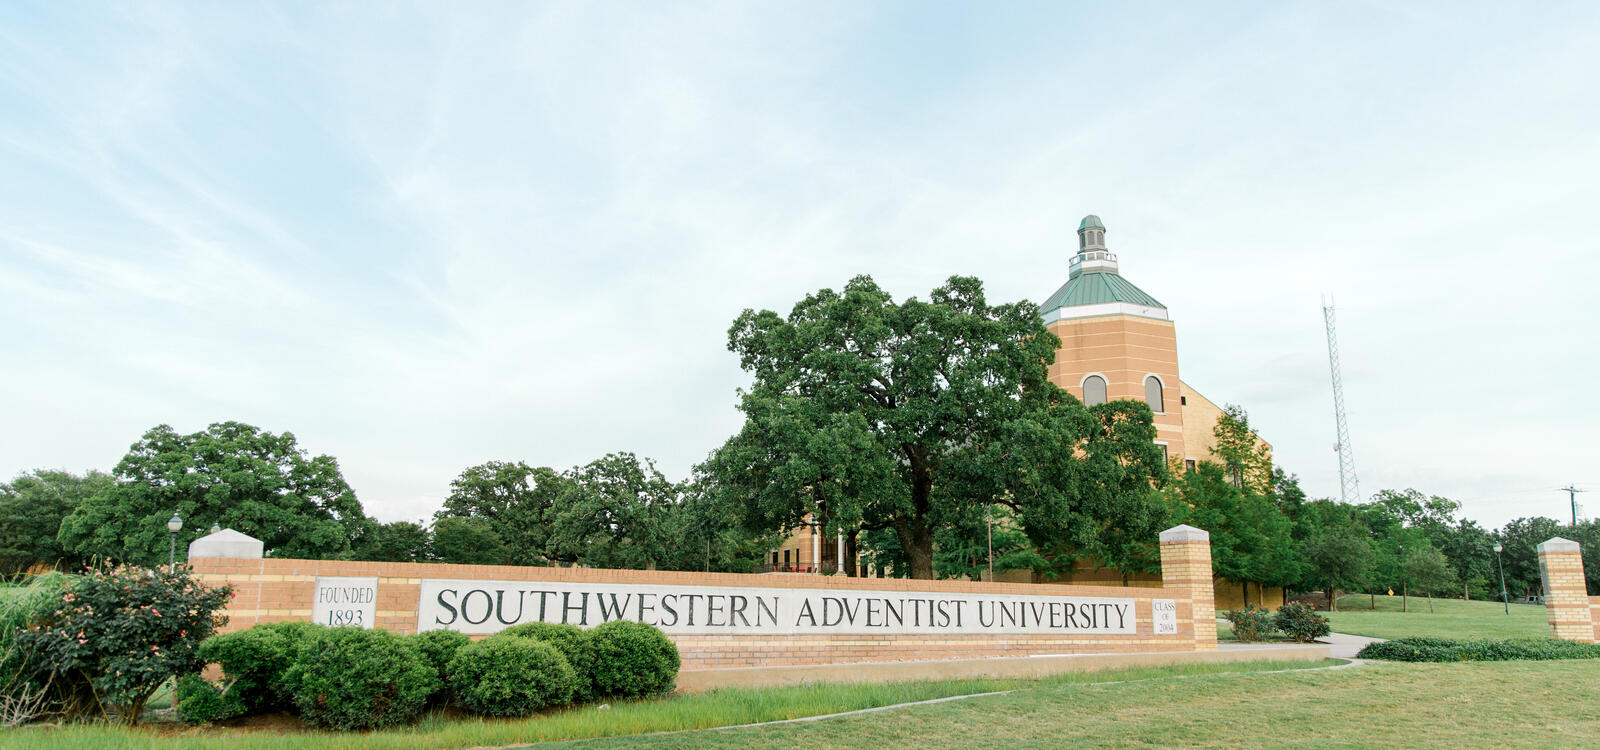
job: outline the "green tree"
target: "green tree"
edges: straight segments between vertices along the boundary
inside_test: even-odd
[[[781,535],[775,532],[752,531],[744,522],[742,507],[731,500],[732,496],[720,492],[713,479],[697,469],[695,479],[684,489],[683,498],[673,511],[678,516],[676,526],[682,543],[676,546],[674,555],[659,565],[665,569],[749,573],[765,569],[768,559],[768,551],[781,543]]]
[[[1214,444],[1210,452],[1222,467],[1228,480],[1237,486],[1258,494],[1269,494],[1273,488],[1274,475],[1271,460],[1270,447],[1258,437],[1250,426],[1247,412],[1241,406],[1228,404],[1213,426]]]
[[[1298,542],[1303,540],[1301,520],[1308,499],[1300,484],[1297,476],[1275,467],[1272,474],[1272,489],[1271,498],[1274,503],[1294,525],[1294,537]]]
[[[547,467],[534,467],[522,462],[492,461],[465,469],[451,484],[451,491],[435,518],[456,517],[485,519],[507,547],[512,565],[550,565],[550,539],[560,496],[571,488],[572,481],[566,474]]]
[[[1246,605],[1249,601],[1249,581],[1269,586],[1286,586],[1300,579],[1302,562],[1293,537],[1293,525],[1270,497],[1234,484],[1225,465],[1203,460],[1168,488],[1175,520],[1205,529],[1210,533],[1213,565],[1218,574],[1243,585]]]
[[[740,403],[747,425],[713,462],[725,471],[744,472],[752,517],[790,524],[807,515],[820,522],[825,536],[891,530],[912,578],[933,578],[935,536],[984,505],[1003,505],[1014,511],[1031,540],[1060,556],[1089,554],[1123,563],[1138,553],[1124,546],[1126,523],[1162,515],[1152,484],[1166,476],[1147,405],[1130,402],[1097,406],[1093,412],[1046,380],[1059,340],[1045,330],[1033,303],[989,305],[976,278],[953,277],[925,302],[914,298],[899,303],[864,275],[851,280],[841,292],[825,289],[804,298],[786,318],[772,311],[744,311],[729,331],[729,346],[755,381]]]
[[[1494,538],[1474,522],[1466,519],[1461,519],[1446,529],[1435,543],[1450,563],[1454,575],[1463,586],[1464,596],[1480,599],[1499,599],[1499,589],[1493,549]]]
[[[356,541],[350,554],[349,559],[385,562],[421,562],[430,559],[431,536],[428,529],[419,523],[403,521],[387,523],[372,523]]]
[[[1580,544],[1583,566],[1586,578],[1587,589],[1590,596],[1600,595],[1600,520],[1590,520],[1574,526],[1567,526],[1562,536]]]
[[[983,508],[971,508],[969,514],[941,530],[936,537],[935,569],[939,577],[982,580],[989,569],[991,543],[993,551],[993,569],[996,574],[1014,570],[1053,571],[1055,567],[1041,556],[1023,531],[1013,511],[1005,506],[995,506],[987,517]]]
[[[1356,589],[1365,584],[1370,573],[1373,551],[1369,531],[1352,518],[1339,525],[1322,528],[1304,544],[1304,548],[1308,571],[1303,579],[1326,592],[1330,609],[1336,609],[1338,591]]]
[[[353,541],[369,524],[356,497],[331,456],[310,456],[298,447],[292,433],[273,434],[239,422],[223,422],[186,436],[163,424],[149,430],[114,468],[116,484],[86,500],[63,521],[58,539],[65,550],[84,557],[97,556],[144,565],[165,564],[169,541],[166,520],[176,511],[184,520],[187,538],[198,536],[214,523],[261,539],[270,556],[322,559],[339,558],[350,550]],[[178,544],[178,559],[184,559],[185,544]]]
[[[743,510],[736,514],[747,533],[759,535],[771,532],[785,533],[815,521],[823,536],[845,536],[847,558],[855,559],[862,533],[889,528],[889,522],[878,518],[868,521],[866,516],[876,508],[894,502],[878,493],[904,492],[892,454],[878,449],[877,440],[865,419],[857,414],[819,411],[806,399],[785,393],[771,398],[753,394],[743,397],[747,423],[697,470],[698,483],[724,507]],[[825,549],[825,560],[835,550]]]
[[[1557,520],[1543,517],[1526,517],[1510,521],[1495,534],[1496,538],[1503,546],[1502,554],[1507,588],[1512,598],[1536,594],[1542,590],[1542,582],[1536,549],[1537,545],[1562,534],[1563,528]]]
[[[435,520],[432,532],[432,552],[434,557],[442,562],[458,564],[505,564],[510,553],[487,519],[477,518],[446,517]]]
[[[1432,597],[1436,590],[1456,586],[1456,578],[1445,555],[1439,550],[1429,545],[1413,553],[1408,553],[1404,562],[1404,572],[1407,583],[1424,591],[1429,599],[1430,614],[1433,610]]]
[[[16,477],[11,483],[0,484],[0,571],[7,575],[19,573],[38,563],[64,570],[79,568],[85,561],[82,556],[65,550],[58,539],[62,521],[88,499],[108,491],[115,481],[108,473],[90,470],[84,477],[58,470],[39,470]]]
[[[557,500],[558,507],[552,523],[548,553],[552,559],[605,568],[654,569],[677,554],[683,532],[677,506],[681,488],[666,479],[648,458],[642,462],[629,452],[613,453],[572,471],[569,484]]]

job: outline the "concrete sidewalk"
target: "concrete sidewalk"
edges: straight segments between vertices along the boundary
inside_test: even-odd
[[[1330,649],[1330,655],[1335,658],[1356,658],[1357,653],[1367,644],[1384,641],[1385,639],[1338,633],[1330,633],[1330,635],[1319,640],[1318,642],[1328,644]]]

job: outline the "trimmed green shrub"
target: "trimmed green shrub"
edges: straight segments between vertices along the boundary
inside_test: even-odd
[[[589,632],[594,656],[594,682],[599,695],[626,697],[658,694],[671,691],[681,662],[677,648],[659,629],[639,622],[617,620],[602,624]]]
[[[554,623],[532,622],[511,627],[500,632],[499,636],[528,638],[550,644],[563,654],[574,671],[577,680],[571,701],[580,703],[593,700],[599,696],[594,680],[594,646],[589,632],[575,625]]]
[[[176,691],[178,714],[188,724],[199,724],[229,719],[249,713],[240,699],[240,694],[236,692],[237,684],[229,685],[225,683],[220,685],[207,680],[196,674],[185,676],[178,681]]]
[[[433,669],[437,682],[435,690],[428,700],[429,704],[440,704],[448,701],[449,693],[447,669],[449,664],[459,650],[471,643],[471,638],[459,632],[448,630],[434,630],[413,634],[410,638],[427,665]]]
[[[1328,620],[1318,614],[1308,605],[1301,603],[1287,603],[1279,608],[1272,622],[1274,628],[1300,643],[1305,643],[1328,635],[1331,631]]]
[[[293,708],[293,696],[284,681],[285,675],[299,654],[304,642],[324,627],[308,622],[296,621],[266,624],[209,638],[200,645],[200,655],[208,663],[218,663],[224,674],[224,682],[217,688],[226,692],[244,713],[256,713]]]
[[[1273,632],[1273,625],[1271,613],[1252,609],[1243,611],[1227,611],[1224,616],[1230,621],[1234,635],[1241,642],[1259,642],[1264,640]]]
[[[493,716],[528,716],[548,706],[564,705],[570,702],[577,679],[572,667],[555,647],[547,643],[523,637],[497,635],[461,648],[448,667],[451,690],[461,704],[476,713]]]
[[[219,613],[232,594],[228,587],[208,588],[196,583],[189,569],[147,569],[126,566],[94,568],[77,577],[61,596],[37,609],[28,629],[16,635],[18,644],[55,676],[56,688],[77,696],[90,693],[95,701],[70,700],[62,709],[71,714],[84,714],[96,709],[125,723],[134,724],[148,699],[166,680],[200,672],[206,662],[199,656],[199,644],[227,621]]]
[[[303,720],[313,725],[342,730],[371,729],[408,723],[417,717],[436,688],[436,677],[411,640],[384,630],[371,630],[352,627],[321,628],[304,641],[300,652],[283,679]]]
[[[1429,637],[1409,637],[1368,644],[1356,655],[1360,658],[1414,662],[1507,661],[1516,660],[1555,660],[1600,658],[1600,644],[1590,644],[1546,638],[1534,638],[1499,640],[1459,640]]]

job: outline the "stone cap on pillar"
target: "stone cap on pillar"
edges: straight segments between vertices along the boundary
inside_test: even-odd
[[[1540,554],[1547,552],[1562,552],[1566,551],[1577,552],[1581,549],[1578,542],[1558,537],[1554,537],[1536,546],[1536,552]]]
[[[1160,533],[1159,538],[1160,543],[1195,541],[1209,541],[1209,532],[1184,524],[1176,526]]]
[[[239,558],[258,559],[263,557],[264,546],[262,541],[232,529],[224,529],[193,540],[188,547],[188,558]]]

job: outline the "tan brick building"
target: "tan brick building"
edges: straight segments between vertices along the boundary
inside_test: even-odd
[[[1047,329],[1062,341],[1048,372],[1050,380],[1089,405],[1117,399],[1144,399],[1151,407],[1157,432],[1156,442],[1162,446],[1170,465],[1180,472],[1212,457],[1213,428],[1224,410],[1181,379],[1177,350],[1177,331],[1166,306],[1119,274],[1118,257],[1105,244],[1106,227],[1097,215],[1085,216],[1078,229],[1079,248],[1069,261],[1067,281],[1039,307]],[[801,528],[771,553],[775,568],[800,572],[814,572],[819,553],[824,564],[830,566],[836,555],[837,539],[816,539],[808,528]],[[1072,576],[1055,582],[1097,585],[1125,585],[1120,572],[1094,569],[1088,561],[1081,561]],[[1217,581],[1216,594],[1218,608],[1238,608],[1244,605],[1245,593],[1242,583]],[[1282,604],[1283,590],[1250,586],[1250,605],[1278,606]],[[1134,586],[1161,586],[1160,577],[1132,577],[1125,584]],[[1016,571],[996,576],[1005,581],[1032,581],[1030,571]]]
[[[1213,429],[1224,410],[1180,378],[1176,329],[1166,306],[1119,274],[1118,257],[1105,244],[1106,227],[1098,216],[1089,215],[1080,222],[1078,251],[1069,261],[1069,280],[1040,306],[1047,329],[1062,339],[1049,375],[1052,382],[1090,405],[1117,399],[1144,399],[1153,410],[1157,436],[1171,466],[1180,471],[1212,457]],[[1123,585],[1119,571],[1097,570],[1082,560],[1072,576],[1062,583]],[[1216,605],[1223,609],[1243,607],[1246,594],[1242,583],[1217,581]],[[1283,595],[1282,589],[1251,586],[1249,594],[1250,605],[1280,606]],[[1129,585],[1159,585],[1159,579],[1134,577]]]

